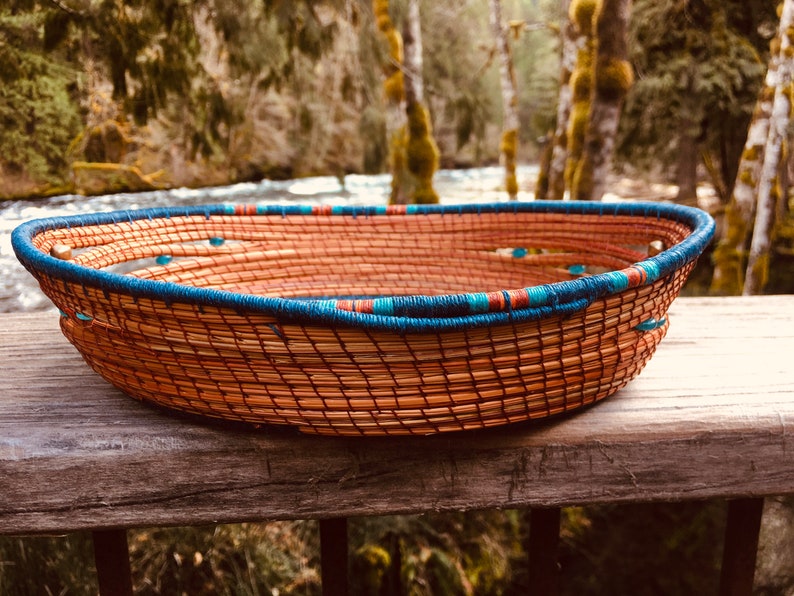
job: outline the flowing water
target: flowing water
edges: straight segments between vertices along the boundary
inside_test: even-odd
[[[139,193],[124,193],[91,197],[72,195],[59,196],[45,199],[0,202],[0,312],[40,311],[52,308],[47,298],[41,293],[35,280],[18,262],[12,250],[10,238],[11,231],[22,222],[38,218],[127,209],[174,206],[187,206],[222,203],[356,205],[381,205],[387,202],[391,178],[387,175],[366,176],[350,175],[345,178],[344,187],[336,177],[319,177],[282,181],[267,181],[201,189],[178,189]],[[442,170],[436,174],[435,186],[444,204],[507,201],[507,196],[502,190],[504,169],[497,167],[460,170]],[[520,166],[517,172],[520,186],[532,185],[537,177],[537,166]],[[532,193],[520,192],[518,200],[532,200]]]

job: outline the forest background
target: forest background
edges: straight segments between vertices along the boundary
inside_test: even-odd
[[[139,180],[116,178],[117,185],[206,186],[269,178],[292,178],[310,175],[384,172],[388,154],[382,71],[389,58],[369,3],[344,0],[324,2],[139,0],[124,3],[108,0],[11,0],[0,14],[0,197],[10,197],[115,190],[99,168],[85,168],[90,163],[120,164],[137,169]],[[636,79],[625,100],[616,153],[617,171],[678,183],[690,196],[697,174],[712,182],[725,201],[729,196],[754,104],[761,86],[778,20],[774,4],[767,1],[637,0],[633,5],[629,34],[630,59]],[[475,166],[497,162],[503,118],[498,63],[486,2],[446,0],[422,3],[424,91],[443,168]],[[502,14],[514,33],[511,43],[518,89],[519,161],[538,160],[548,133],[554,129],[560,84],[560,38],[567,19],[567,3],[556,0],[504,0]],[[406,3],[390,3],[395,23],[403,21]]]
[[[201,0],[7,0],[0,8],[0,199],[187,186],[195,187],[274,178],[384,172],[388,167],[387,109],[383,89],[383,68],[390,56],[378,30],[372,3],[355,1]],[[677,201],[695,203],[698,183],[707,183],[717,198],[717,212],[729,203],[750,120],[762,85],[778,20],[774,3],[764,0],[634,0],[628,34],[629,57],[635,80],[625,97],[615,151],[614,174],[675,184]],[[723,503],[565,510],[562,555],[565,593],[592,593],[594,584],[610,593],[655,594],[713,592],[718,570]],[[525,559],[526,516],[519,511],[353,521],[356,577],[385,586],[390,575],[410,593],[524,594],[523,578],[514,563]],[[140,530],[131,537],[138,593],[315,593],[318,587],[315,527],[298,523],[173,530]],[[504,113],[495,39],[489,27],[488,2],[471,0],[421,1],[425,96],[442,167],[459,168],[493,164],[499,160]],[[502,0],[502,13],[509,27],[518,94],[519,162],[541,161],[555,126],[561,79],[561,35],[567,23],[567,3],[556,0]],[[90,560],[90,542],[84,535],[65,538],[0,542],[0,587],[23,593],[91,591],[91,574],[80,561]],[[791,593],[792,577],[767,575],[764,594]],[[406,16],[407,2],[390,2],[392,20],[401,25]],[[633,544],[633,566],[621,563],[628,543]]]

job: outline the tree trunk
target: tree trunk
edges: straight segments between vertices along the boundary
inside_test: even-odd
[[[429,113],[424,103],[422,42],[419,0],[409,0],[407,18],[403,34],[405,54],[404,61],[405,70],[404,74],[406,106],[408,129],[406,152],[406,165],[410,173],[409,192],[412,202],[422,204],[439,202],[439,197],[433,187],[433,175],[438,168],[439,152],[433,137]]]
[[[793,47],[788,31],[794,26],[794,0],[784,0],[779,29],[780,42],[778,56],[777,75],[774,87],[775,91],[767,138],[758,186],[756,214],[743,291],[743,295],[752,295],[760,293],[767,281],[771,246],[771,236],[780,189],[778,174],[783,146],[786,142],[791,110],[792,67],[794,62],[791,55]]]
[[[726,210],[724,229],[722,237],[714,251],[714,270],[710,289],[710,293],[717,295],[738,295],[744,286],[744,274],[747,246],[755,215],[756,190],[764,157],[774,96],[773,86],[777,68],[777,62],[771,62],[764,85],[761,90],[748,131],[730,202]]]
[[[387,46],[388,58],[383,67],[384,81],[383,85],[386,109],[386,128],[389,151],[389,163],[392,177],[390,204],[406,204],[411,200],[406,188],[407,170],[406,161],[407,133],[407,122],[405,92],[405,82],[402,69],[404,61],[403,40],[392,22],[389,11],[389,0],[373,0],[373,10],[377,27],[385,39]]]
[[[624,97],[633,83],[633,71],[628,60],[627,30],[631,9],[631,0],[600,0],[595,16],[596,48],[593,73],[592,96],[583,155],[574,177],[571,196],[580,200],[600,200],[606,189],[607,178],[611,168],[616,136]]]
[[[567,157],[567,130],[570,118],[573,100],[573,92],[570,85],[571,75],[575,67],[578,50],[585,44],[585,37],[578,34],[576,27],[569,16],[563,26],[561,40],[562,47],[561,62],[560,87],[552,151],[547,175],[548,181],[548,198],[555,200],[563,200],[565,191],[565,165]],[[568,0],[564,0],[563,5],[567,12],[569,4]]]
[[[503,105],[503,129],[500,147],[501,157],[505,170],[505,184],[507,192],[511,200],[516,200],[518,191],[518,186],[516,176],[516,157],[518,145],[518,131],[519,127],[517,86],[507,31],[502,23],[501,0],[489,0],[490,18],[490,23],[496,44],[497,51],[500,61],[500,75]]]
[[[778,69],[783,58],[781,51],[772,51],[763,87],[760,91],[741,157],[730,202],[726,210],[725,224],[722,236],[714,252],[714,270],[710,291],[714,295],[733,295],[741,293],[745,284],[744,280],[747,245],[750,239],[756,208],[756,194],[765,157],[766,145],[770,132],[770,119],[772,114],[775,96],[775,90],[779,83]],[[777,34],[771,45],[774,50],[779,47],[786,32],[783,16],[787,16],[784,11]]]
[[[699,158],[699,150],[696,131],[694,129],[695,124],[690,120],[685,118],[680,124],[680,131],[678,139],[678,160],[676,174],[676,182],[678,186],[676,201],[683,203],[696,203],[697,195],[697,169]]]
[[[564,174],[564,182],[569,191],[573,188],[574,177],[584,150],[584,143],[591,103],[593,66],[593,60],[595,51],[594,28],[594,16],[597,5],[597,0],[572,0],[569,9],[569,17],[579,36],[577,44],[576,62],[570,78],[571,97],[572,105],[566,132],[567,142],[567,152]]]
[[[418,0],[409,0],[408,5],[407,17],[403,31],[404,53],[405,94],[407,103],[424,103],[424,89],[422,72],[423,58],[420,12]]]

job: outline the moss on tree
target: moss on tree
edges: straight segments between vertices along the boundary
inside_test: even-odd
[[[740,295],[744,284],[744,268],[746,261],[746,254],[740,253],[737,247],[745,246],[749,232],[747,223],[742,216],[735,204],[729,204],[725,210],[725,231],[721,240],[713,252],[712,259],[722,272],[720,276],[715,276],[712,281],[710,292],[715,295]],[[745,170],[744,174],[750,175],[749,171]]]
[[[576,64],[570,78],[570,84],[572,91],[572,104],[570,118],[566,135],[568,147],[564,178],[566,187],[570,189],[574,188],[574,177],[584,150],[584,143],[591,103],[593,80],[593,63],[595,48],[593,34],[593,20],[596,10],[597,4],[596,0],[574,0],[569,7],[569,17],[585,40],[577,55]]]
[[[389,12],[389,0],[373,0],[373,7],[376,25],[385,40],[389,59],[383,65],[385,80],[383,84],[387,102],[398,103],[405,99],[404,77],[400,67],[403,63],[404,58],[402,37],[395,27]]]
[[[432,181],[433,176],[439,165],[439,150],[432,136],[429,114],[424,106],[418,103],[408,104],[407,110],[408,118],[408,140],[406,150],[406,159],[408,169],[415,178],[414,202],[419,204],[438,203],[440,198],[433,187]]]
[[[518,194],[518,186],[516,174],[516,157],[518,141],[518,131],[513,129],[504,131],[501,138],[500,147],[500,151],[504,161],[506,190],[509,196],[514,197]]]
[[[605,99],[613,101],[617,101],[624,97],[631,87],[634,81],[634,74],[631,64],[626,60],[622,60],[611,57],[596,60],[596,65],[594,73],[596,91]]]
[[[40,11],[29,13],[9,14],[0,9],[0,104],[0,179],[2,183],[1,198],[23,195],[44,195],[64,190],[68,177],[67,151],[71,140],[78,134],[81,125],[79,107],[75,97],[78,86],[78,71],[61,55],[46,56],[41,49],[44,13]]]
[[[592,35],[594,17],[598,4],[597,0],[573,0],[569,6],[569,17],[582,35],[588,36]]]

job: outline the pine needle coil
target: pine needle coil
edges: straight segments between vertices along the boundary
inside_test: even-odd
[[[714,232],[714,220],[697,208],[655,203],[512,202],[480,205],[358,207],[227,205],[125,211],[35,220],[17,227],[11,240],[18,257],[60,311],[61,330],[98,374],[134,398],[181,412],[260,425],[291,425],[305,432],[346,435],[424,434],[490,427],[573,411],[608,397],[635,377],[648,361],[670,325],[666,313]],[[50,254],[70,252],[68,261]]]

